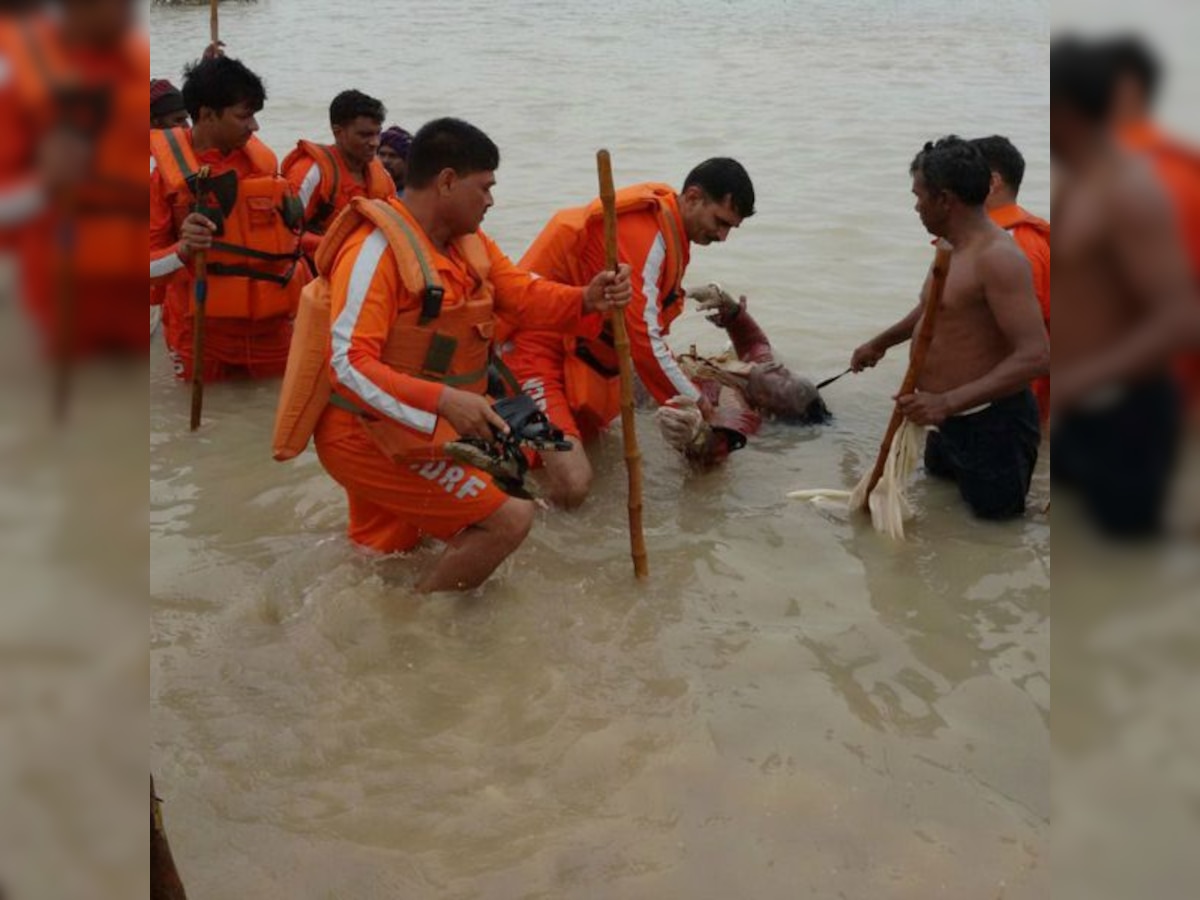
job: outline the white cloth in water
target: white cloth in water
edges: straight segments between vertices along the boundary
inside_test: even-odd
[[[925,428],[905,420],[897,431],[884,466],[883,474],[869,498],[869,505],[872,522],[875,529],[898,541],[904,539],[904,521],[912,516],[912,510],[903,490],[920,460],[924,446]],[[809,489],[790,492],[787,496],[791,499],[803,499],[816,502],[833,500],[844,502],[850,511],[863,510],[871,471],[867,471],[853,491],[826,489]]]

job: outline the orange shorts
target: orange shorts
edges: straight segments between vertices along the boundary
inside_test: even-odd
[[[239,378],[265,378],[282,377],[286,366],[292,335],[292,322],[287,316],[264,320],[206,318],[203,376],[206,383]],[[163,332],[177,378],[186,381],[192,378],[193,320],[174,293],[169,293],[163,307]]]
[[[401,467],[384,457],[353,414],[331,406],[319,421],[315,437],[317,453],[325,469],[346,491],[349,503],[348,537],[355,543],[385,553],[407,551],[416,546],[424,535],[447,541],[466,528],[487,519],[510,498],[495,486],[489,474],[445,458]]]
[[[568,402],[566,390],[564,370],[565,350],[563,337],[556,333],[522,331],[515,334],[503,360],[516,378],[523,392],[529,395],[554,426],[563,431],[564,435],[578,441],[582,439],[582,431]]]

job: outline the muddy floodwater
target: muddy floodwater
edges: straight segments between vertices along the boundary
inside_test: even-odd
[[[269,436],[278,383],[216,385],[207,390],[203,430],[188,434],[188,397],[157,340],[151,358],[151,760],[189,896],[201,898],[375,898],[619,900],[1029,900],[1048,896],[1050,572],[1047,465],[1039,465],[1027,518],[1003,526],[972,521],[950,487],[917,478],[910,493],[918,515],[902,545],[876,535],[866,522],[784,498],[795,487],[851,487],[874,458],[903,369],[903,353],[825,390],[835,421],[821,429],[770,425],[717,472],[694,474],[663,446],[649,413],[638,414],[646,472],[646,534],[653,577],[636,586],[628,558],[619,432],[595,447],[595,494],[576,515],[541,513],[527,544],[475,595],[418,599],[410,588],[433,549],[404,558],[370,558],[345,540],[345,499],[311,452],[287,465],[270,460]],[[932,251],[913,209],[907,165],[924,141],[948,133],[1009,135],[1029,159],[1022,202],[1048,213],[1048,0],[932,0],[681,2],[347,2],[264,0],[222,6],[222,39],[268,82],[261,136],[282,156],[297,137],[325,138],[329,98],[348,86],[379,96],[410,131],[435,115],[456,114],[486,129],[503,152],[495,203],[483,227],[516,259],[555,209],[595,195],[594,150],[609,147],[618,181],[680,181],[693,164],[715,154],[740,158],[756,183],[759,211],[723,244],[694,250],[688,284],[716,281],[746,296],[782,358],[817,381],[844,369],[852,348],[911,309]],[[175,78],[207,40],[207,7],[150,10],[154,76]],[[722,349],[719,332],[690,312],[670,336],[678,348]]]

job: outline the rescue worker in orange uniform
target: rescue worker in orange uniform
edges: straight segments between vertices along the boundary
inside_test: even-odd
[[[991,187],[985,206],[990,219],[1011,235],[1029,260],[1032,268],[1035,291],[1049,335],[1050,331],[1051,281],[1050,224],[1018,205],[1017,200],[1025,170],[1025,160],[1019,150],[1004,136],[991,136],[972,140],[973,144],[982,152],[991,170]],[[1031,386],[1037,401],[1041,423],[1044,427],[1050,418],[1050,375],[1035,380]]]
[[[578,326],[581,316],[627,305],[631,292],[628,269],[597,274],[582,288],[539,279],[517,268],[479,228],[491,201],[500,152],[484,132],[458,119],[439,119],[425,125],[412,140],[405,197],[383,201],[357,198],[333,224],[316,257],[320,276],[306,290],[276,423],[275,457],[289,458],[302,450],[313,430],[317,453],[326,470],[346,491],[349,503],[349,536],[355,543],[382,552],[407,551],[426,535],[446,542],[444,553],[416,585],[423,592],[477,587],[521,544],[533,523],[534,503],[503,493],[485,471],[449,459],[441,449],[462,436],[488,441],[509,430],[486,396],[488,366],[496,314],[512,315],[539,327],[565,332]],[[281,436],[280,420],[298,421],[307,409],[316,414],[295,432]],[[328,311],[316,313],[323,290]]]
[[[146,277],[141,248],[146,231],[145,141],[150,57],[146,37],[136,30],[137,9],[133,0],[65,0],[56,16],[34,14],[0,20],[0,249],[14,253],[20,261],[22,299],[47,353],[62,360],[107,352],[145,354],[150,344],[140,299]]]
[[[254,135],[258,128],[256,117],[267,97],[261,79],[237,60],[214,55],[187,68],[182,92],[193,127],[151,132],[150,281],[167,285],[163,316],[166,342],[178,377],[190,380],[193,364],[193,268],[197,252],[206,252],[208,285],[203,375],[206,382],[238,377],[276,377],[285,370],[292,330],[291,321],[308,271],[300,258],[299,237],[302,218],[298,200],[278,171],[276,155]]]
[[[336,215],[356,196],[381,199],[396,195],[396,187],[389,173],[377,157],[386,109],[380,101],[356,90],[347,90],[337,95],[330,104],[329,115],[335,143],[329,146],[302,139],[283,162],[282,171],[298,194],[304,207],[305,232],[303,238],[303,251],[311,260],[325,231]]]
[[[682,284],[693,243],[703,246],[723,240],[754,211],[755,191],[746,170],[732,158],[712,158],[692,169],[678,194],[670,185],[650,183],[631,186],[617,192],[619,260],[632,268],[633,300],[624,313],[637,378],[658,405],[694,400],[707,422],[712,418],[713,406],[680,368],[665,339],[671,324],[683,311],[685,294]],[[513,336],[505,342],[503,357],[525,392],[530,394],[573,445],[569,452],[546,454],[543,460],[549,480],[549,498],[568,510],[581,505],[590,490],[592,470],[582,443],[606,427],[619,414],[619,382],[612,333],[601,317],[591,317],[569,338],[535,329],[531,322],[512,321]],[[554,281],[584,285],[605,267],[601,203],[597,199],[587,206],[560,211],[549,222],[519,263],[521,267]]]
[[[1137,37],[1121,37],[1107,42],[1107,51],[1115,70],[1114,122],[1120,143],[1127,149],[1148,158],[1174,206],[1186,253],[1196,280],[1200,284],[1200,150],[1167,133],[1153,118],[1153,109],[1161,79],[1161,66],[1152,51]],[[1186,406],[1195,414],[1200,414],[1200,353],[1193,351],[1181,355],[1176,366]]]
[[[168,79],[152,79],[150,83],[150,129],[169,129],[189,126],[189,121],[182,94]],[[165,298],[166,285],[158,284],[150,287],[150,306],[160,308]],[[158,317],[161,313],[161,309],[151,309],[151,335],[157,327]]]

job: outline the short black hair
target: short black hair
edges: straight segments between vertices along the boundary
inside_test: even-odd
[[[743,218],[749,218],[755,214],[755,194],[752,182],[745,168],[737,161],[731,158],[718,157],[709,159],[696,166],[687,176],[682,187],[685,191],[693,185],[700,187],[710,199],[722,203],[730,197],[733,210]]]
[[[914,158],[910,167],[910,175],[921,174],[927,186],[936,191],[948,191],[970,206],[978,206],[984,203],[990,190],[991,170],[982,152],[970,142],[954,135],[949,135],[935,142],[927,142]]]
[[[329,109],[330,125],[335,126],[347,126],[360,117],[365,117],[381,125],[386,117],[386,108],[382,102],[357,90],[351,89],[339,93],[332,101]]]
[[[182,90],[185,106],[193,122],[199,121],[201,107],[211,108],[219,115],[227,108],[243,103],[249,104],[255,112],[260,111],[266,103],[267,95],[262,79],[237,59],[221,55],[193,63],[185,68]]]
[[[408,187],[418,189],[428,186],[444,168],[451,168],[460,176],[496,170],[500,162],[500,154],[497,146],[482,130],[460,119],[447,117],[427,122],[415,135],[409,150],[406,181]]]
[[[1148,101],[1153,102],[1156,97],[1162,76],[1162,67],[1158,57],[1139,36],[1132,34],[1124,34],[1109,40],[1105,44],[1105,49],[1109,56],[1116,77],[1131,75],[1138,80],[1146,94]]]
[[[971,144],[980,150],[988,164],[990,170],[999,174],[1002,180],[1015,194],[1019,192],[1027,164],[1023,156],[1007,137],[996,135],[971,140]]]
[[[1059,102],[1084,116],[1089,121],[1099,124],[1108,120],[1114,102],[1117,69],[1114,56],[1101,45],[1087,42],[1074,36],[1056,38],[1051,44],[1050,75],[1051,106]]]

